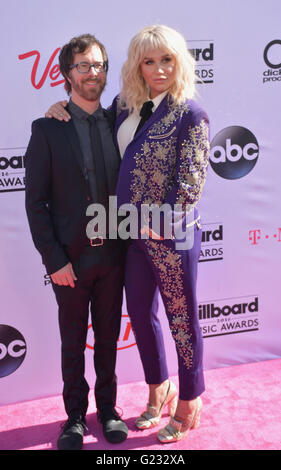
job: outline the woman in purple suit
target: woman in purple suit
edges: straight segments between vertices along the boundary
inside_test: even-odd
[[[116,98],[113,104],[116,114],[115,132],[122,159],[117,189],[118,205],[126,203],[134,204],[140,213],[143,205],[160,207],[167,203],[172,210],[165,216],[173,215],[168,239],[163,231],[163,223],[158,224],[160,229],[155,231],[148,221],[141,226],[141,237],[132,241],[128,249],[126,269],[126,287],[127,307],[131,320],[149,389],[149,397],[146,411],[137,419],[136,424],[139,429],[151,427],[159,423],[164,406],[168,405],[172,416],[168,425],[157,433],[160,442],[170,442],[183,438],[190,429],[198,426],[202,403],[200,396],[204,390],[204,382],[202,364],[202,339],[198,318],[196,295],[197,264],[200,252],[201,234],[198,214],[195,207],[199,200],[205,181],[209,154],[208,125],[208,116],[192,99],[195,92],[195,61],[188,51],[184,38],[176,31],[165,26],[151,26],[143,29],[133,38],[129,47],[128,58],[122,69],[123,86],[120,96]],[[162,297],[178,356],[179,378],[179,399],[177,405],[175,386],[169,381],[161,326],[157,315],[159,290]],[[185,234],[192,240],[182,244],[177,242],[179,223],[182,230],[184,224],[189,227]],[[152,111],[145,122],[146,107]],[[176,205],[182,205],[182,213],[175,209]]]
[[[201,243],[200,217],[196,208],[205,182],[209,155],[209,132],[207,115],[193,99],[195,92],[195,61],[187,49],[185,39],[176,31],[166,26],[157,25],[144,28],[132,39],[128,52],[128,58],[122,69],[123,86],[120,95],[114,99],[112,107],[116,117],[115,134],[122,160],[117,189],[118,206],[131,203],[138,211],[140,224],[137,238],[132,239],[128,249],[125,281],[127,306],[149,389],[148,403],[146,409],[135,422],[138,429],[146,429],[159,424],[164,407],[168,406],[171,417],[169,423],[158,432],[158,439],[163,443],[176,441],[185,437],[190,429],[196,428],[199,424],[202,402],[200,396],[205,389],[202,363],[203,349],[202,337],[198,319],[196,291],[197,269]],[[169,378],[161,326],[157,315],[159,291],[162,298],[178,357],[179,393]],[[169,210],[160,213],[159,222],[155,230],[155,212],[164,207]],[[151,207],[150,217],[143,217],[142,208]]]

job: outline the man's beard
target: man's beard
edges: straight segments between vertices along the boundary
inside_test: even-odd
[[[89,78],[82,80],[84,81],[76,82],[72,77],[71,82],[71,86],[80,97],[83,98],[88,101],[95,101],[99,99],[104,89],[106,84],[106,79],[102,80],[98,78],[93,79],[89,79]],[[90,81],[94,81],[99,85],[97,86],[92,88],[85,86],[85,84]]]

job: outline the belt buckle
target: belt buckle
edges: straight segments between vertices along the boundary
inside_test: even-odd
[[[102,246],[103,244],[103,237],[92,237],[94,238],[90,238],[90,246],[94,247],[98,246]]]

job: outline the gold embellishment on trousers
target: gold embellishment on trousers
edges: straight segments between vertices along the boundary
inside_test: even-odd
[[[182,266],[181,256],[175,251],[170,249],[162,242],[155,242],[151,240],[145,240],[146,247],[153,263],[159,275],[162,286],[159,286],[167,311],[171,332],[176,344],[177,350],[188,370],[193,366],[193,350],[188,315],[187,299],[184,293],[184,287],[183,280],[184,272]]]

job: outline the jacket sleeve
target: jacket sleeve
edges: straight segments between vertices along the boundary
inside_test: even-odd
[[[51,170],[51,152],[44,132],[38,121],[34,121],[32,125],[32,133],[26,153],[26,186],[25,203],[27,216],[33,241],[36,248],[42,256],[42,261],[46,268],[48,274],[52,274],[64,266],[69,262],[68,258],[56,237],[52,220],[49,209],[51,193]]]
[[[209,139],[209,120],[206,114],[203,110],[199,109],[191,115],[189,123],[183,118],[177,144],[177,160],[174,178],[174,184],[166,198],[166,202],[173,204],[181,204],[184,211],[190,212],[197,204],[201,196],[206,179],[210,148]]]
[[[206,179],[210,151],[209,134],[209,120],[207,114],[199,107],[195,110],[191,110],[183,116],[178,124],[180,128],[177,141],[176,154],[176,164],[169,189],[164,202],[169,206],[169,213],[166,212],[166,222],[162,216],[160,228],[160,235],[166,239],[165,235],[168,231],[168,238],[178,238],[178,233],[182,234],[185,230],[184,227],[194,220],[194,209],[200,199]],[[167,218],[169,228],[167,229]]]

